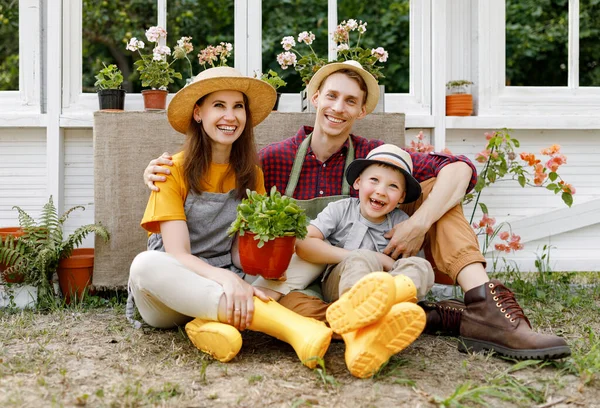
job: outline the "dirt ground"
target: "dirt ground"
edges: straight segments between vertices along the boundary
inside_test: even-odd
[[[481,401],[491,407],[600,407],[600,388],[597,379],[586,384],[580,375],[567,373],[566,364],[516,364],[488,355],[467,355],[457,352],[457,339],[423,335],[407,349],[395,356],[375,378],[364,380],[356,379],[349,374],[344,363],[344,343],[333,343],[325,357],[325,370],[311,370],[300,364],[293,350],[289,345],[259,333],[245,332],[242,350],[236,358],[227,364],[216,362],[195,349],[182,330],[133,329],[124,319],[122,305],[115,308],[71,310],[65,309],[46,314],[27,312],[19,314],[0,313],[0,406],[32,407],[51,406],[96,406],[275,407],[397,407],[482,406]],[[595,333],[600,333],[599,317],[592,328]]]

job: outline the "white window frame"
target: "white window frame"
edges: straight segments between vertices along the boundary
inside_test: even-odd
[[[568,85],[564,87],[522,87],[505,85],[506,61],[505,0],[488,0],[484,6],[480,6],[478,12],[478,32],[480,37],[478,67],[479,86],[478,103],[478,116],[497,116],[501,115],[514,116],[584,116],[591,117],[600,114],[600,87],[579,87],[579,0],[569,0],[568,61]]]
[[[433,126],[432,105],[432,0],[410,0],[410,60],[409,65],[410,75],[409,92],[405,94],[394,94],[386,93],[386,112],[404,112],[407,116],[408,125],[425,127]],[[62,75],[63,85],[62,112],[60,122],[61,127],[73,127],[92,126],[92,113],[98,109],[97,95],[82,92],[82,1],[61,0],[63,5],[63,70]],[[245,74],[250,75],[256,70],[262,70],[262,0],[235,0],[235,57],[234,66]],[[143,110],[143,102],[140,94],[127,94],[125,110]],[[328,0],[329,31],[334,31],[337,19],[337,0]],[[287,94],[282,99],[282,103],[293,105],[292,110],[300,109],[299,95]],[[167,0],[157,0],[158,16],[166,16]]]
[[[414,125],[429,126],[433,125],[432,114],[432,95],[431,91],[432,77],[431,59],[432,39],[432,19],[431,0],[410,0],[410,36],[409,65],[410,77],[408,93],[386,93],[385,106],[386,112],[402,112],[409,116],[415,118]],[[236,24],[235,45],[236,49],[235,66],[246,75],[251,75],[256,71],[262,72],[262,0],[236,0]],[[280,105],[285,110],[300,110],[300,96],[296,94],[283,94]],[[337,0],[328,0],[328,31],[332,33],[337,25]],[[331,37],[328,49],[333,49]],[[330,52],[329,57],[331,60],[335,55]]]
[[[39,0],[19,0],[19,89],[12,91],[0,91],[0,127],[45,127],[45,116],[41,112],[40,106],[41,94],[41,61],[42,57],[40,44],[41,24],[41,4]]]

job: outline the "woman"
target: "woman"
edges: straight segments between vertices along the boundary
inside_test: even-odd
[[[236,216],[236,208],[248,188],[265,194],[263,175],[258,164],[252,129],[269,115],[277,94],[271,86],[261,80],[244,77],[236,69],[219,66],[202,72],[187,86],[175,95],[168,107],[168,120],[173,128],[187,136],[183,151],[173,157],[174,164],[159,194],[152,191],[141,225],[151,233],[147,251],[138,255],[131,264],[129,287],[143,320],[151,326],[165,328],[186,324],[186,332],[196,347],[223,362],[231,360],[241,348],[242,340],[239,331],[247,328],[274,336],[291,344],[304,364],[312,368],[326,352],[332,333],[323,323],[296,314],[268,298],[264,293],[247,282],[244,273],[235,266],[232,254],[233,239],[225,233]]]

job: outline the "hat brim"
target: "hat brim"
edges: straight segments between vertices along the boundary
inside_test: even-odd
[[[377,80],[370,73],[363,69],[347,63],[339,62],[341,63],[332,63],[325,65],[318,70],[311,79],[307,88],[307,92],[308,98],[311,98],[318,90],[325,79],[330,75],[338,71],[346,69],[356,72],[362,77],[366,84],[368,92],[367,93],[367,99],[365,104],[366,114],[371,113],[376,108],[380,94],[380,89]]]
[[[407,171],[403,168],[394,165],[390,163],[377,160],[365,159],[356,159],[351,162],[346,171],[346,180],[352,186],[365,168],[373,164],[391,166],[399,170],[404,175],[406,183],[406,195],[403,203],[410,203],[416,201],[421,195],[421,187],[419,182]]]
[[[252,126],[254,127],[263,121],[271,112],[276,101],[277,93],[273,87],[267,83],[261,80],[247,77],[235,77],[224,76],[220,77],[214,77],[205,79],[189,84],[178,92],[169,103],[167,111],[168,120],[173,128],[180,133],[186,134],[192,119],[193,110],[198,99],[213,92],[227,90],[232,90],[241,92],[247,96],[249,107],[252,117]]]

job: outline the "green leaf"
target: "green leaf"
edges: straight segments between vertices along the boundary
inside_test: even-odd
[[[525,187],[526,181],[526,179],[521,173],[518,177],[518,181],[521,186],[521,187]]]
[[[567,192],[563,192],[561,197],[565,204],[569,207],[571,207],[573,203],[573,195]]]
[[[557,179],[558,175],[556,172],[550,172],[549,174],[549,178],[551,181],[555,181]]]
[[[479,205],[481,209],[484,214],[489,214],[489,212],[487,206],[483,203],[480,202]]]
[[[546,188],[547,189],[552,191],[557,190],[555,189],[559,186],[555,183],[551,183],[547,185]]]

